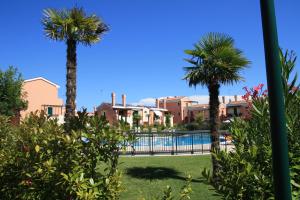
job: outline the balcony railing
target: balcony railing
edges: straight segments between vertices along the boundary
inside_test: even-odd
[[[43,106],[42,104],[42,110],[49,116],[57,117],[63,115],[64,113],[64,106],[62,105],[48,105],[44,104]]]

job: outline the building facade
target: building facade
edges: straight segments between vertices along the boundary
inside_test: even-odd
[[[159,101],[159,107],[161,107],[167,110],[174,116],[173,119],[174,124],[177,124],[188,123],[188,107],[195,103],[195,102],[191,100],[187,97],[183,96],[174,96],[176,97],[171,97],[161,98],[157,101]]]
[[[44,111],[49,117],[53,117],[58,118],[59,122],[62,123],[63,121],[65,110],[63,103],[63,100],[58,96],[58,92],[59,86],[56,84],[42,77],[36,77],[38,78],[29,79],[24,81],[23,88],[22,88],[24,95],[25,93],[25,98],[28,102],[28,108],[20,113],[21,114],[21,118],[24,119],[29,113],[39,111]]]
[[[149,125],[153,125],[157,124],[162,125],[167,125],[167,118],[169,118],[171,128],[173,125],[173,118],[169,111],[164,108],[160,108],[158,102],[155,107],[147,106],[126,104],[126,96],[124,93],[122,96],[122,103],[118,104],[116,101],[116,97],[115,93],[111,93],[111,102],[109,103],[105,102],[96,108],[96,114],[99,116],[105,116],[108,121],[111,125],[117,124],[119,121],[123,121],[127,123],[132,127],[134,126]]]
[[[210,116],[209,111],[209,104],[198,104],[198,102],[192,100],[187,97],[183,96],[168,97],[160,98],[156,99],[155,106],[151,107],[149,106],[137,105],[139,106],[131,105],[126,103],[126,95],[122,95],[122,103],[116,103],[116,98],[115,93],[112,93],[110,103],[103,103],[97,107],[96,112],[98,116],[105,115],[110,124],[117,124],[121,120],[127,122],[131,126],[140,125],[152,125],[157,124],[166,125],[166,116],[168,115],[172,117],[171,124],[183,124],[190,123],[196,120],[197,115],[201,114],[204,121],[209,121]],[[246,101],[239,99],[236,94],[233,99],[228,99],[224,96],[220,97],[219,114],[219,120],[224,121],[234,117],[248,117],[248,111],[247,113],[248,104]],[[138,123],[135,117],[137,114],[139,116]]]
[[[183,96],[177,96],[173,97],[159,98],[159,105],[164,108],[168,110],[174,117],[174,124],[181,124],[190,123],[195,120],[197,115],[202,114],[203,120],[208,121],[210,116],[209,111],[209,104],[198,104],[198,102],[192,100],[187,97]],[[233,117],[248,117],[249,113],[247,112],[248,104],[245,100],[239,99],[236,94],[232,99],[224,96],[220,97],[219,113],[219,117],[221,121],[227,120]]]
[[[189,123],[195,121],[197,115],[201,115],[204,121],[209,121],[210,114],[209,111],[209,105],[207,104],[195,104],[197,105],[192,105],[187,108],[188,110],[188,121]],[[225,118],[226,116],[226,104],[222,103],[220,103],[219,108],[219,117],[221,120]]]

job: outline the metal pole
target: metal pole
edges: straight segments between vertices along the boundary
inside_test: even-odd
[[[175,138],[175,143],[176,147],[175,145],[175,149],[176,155],[178,153],[177,150],[177,141],[178,135],[176,133]]]
[[[171,133],[172,137],[172,146],[171,155],[174,155],[174,133],[175,132]]]
[[[150,136],[151,132],[149,131],[148,137],[149,151],[149,155],[151,155],[151,134]]]
[[[266,68],[267,76],[269,99],[270,116],[271,126],[272,149],[273,171],[274,180],[275,200],[291,200],[291,191],[289,169],[288,152],[288,148],[286,126],[284,105],[282,81],[281,78],[281,69],[279,55],[278,39],[277,34],[274,0],[260,0],[262,22],[263,30],[265,53]]]
[[[153,139],[154,135],[154,134],[152,132],[151,136],[152,134],[151,141],[151,146],[152,148],[151,155],[154,155]]]
[[[204,153],[203,150],[203,132],[201,132],[201,143],[202,151],[202,155]]]
[[[194,154],[194,135],[195,134],[191,133],[192,139],[192,149],[191,154]]]

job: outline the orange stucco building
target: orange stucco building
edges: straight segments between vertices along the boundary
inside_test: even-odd
[[[204,120],[208,121],[210,116],[209,115],[209,104],[200,104],[199,105],[197,101],[193,101],[187,97],[183,96],[177,96],[173,97],[160,98],[159,101],[160,107],[167,109],[174,117],[174,124],[183,124],[193,122],[196,118],[196,117],[200,112],[202,115]],[[244,100],[238,100],[238,96],[236,94],[232,99],[228,99],[224,96],[220,97],[219,113],[219,117],[221,121],[229,119],[233,117],[248,117],[247,107],[248,109],[248,103]]]
[[[159,98],[159,107],[161,107],[166,109],[174,116],[173,119],[174,124],[188,123],[188,107],[190,106],[195,102],[191,100],[187,97],[183,96],[176,96],[174,97]]]
[[[115,93],[111,93],[111,103],[105,102],[101,104],[101,105],[97,107],[96,112],[98,116],[105,116],[111,125],[118,123],[121,120],[128,123],[131,127],[135,125],[136,121],[134,118],[135,114],[139,116],[138,125],[153,125],[155,124],[166,125],[166,115],[171,113],[167,109],[160,107],[157,100],[155,107],[140,105],[132,105],[126,103],[126,96],[124,93],[122,96],[122,103],[116,103],[116,97]],[[173,116],[170,116],[170,126],[173,127]]]
[[[97,107],[97,111],[96,111],[98,115],[105,115],[110,124],[114,124],[121,120],[127,121],[131,126],[133,123],[133,117],[134,113],[135,113],[141,116],[139,123],[141,125],[149,124],[150,125],[157,123],[160,124],[165,124],[166,117],[165,119],[166,114],[171,114],[172,118],[172,124],[184,124],[193,122],[196,118],[199,113],[203,115],[203,120],[208,121],[210,116],[209,115],[209,104],[198,104],[198,102],[192,100],[185,96],[164,97],[156,99],[155,105],[154,107],[144,106],[137,106],[126,104],[126,95],[122,95],[122,103],[117,105],[116,100],[115,93],[112,93],[111,99],[111,103],[103,103]],[[227,120],[233,117],[248,117],[247,107],[248,109],[248,103],[243,100],[238,100],[238,96],[236,95],[231,99],[225,99],[229,97],[220,97],[219,114],[219,119],[223,121]]]
[[[63,122],[64,111],[63,100],[58,96],[58,92],[59,86],[56,84],[42,77],[36,77],[38,78],[29,79],[24,81],[23,87],[22,89],[25,95],[25,98],[28,102],[28,108],[20,113],[21,114],[21,118],[24,119],[29,113],[37,111],[43,111],[49,116],[58,118],[60,122]]]

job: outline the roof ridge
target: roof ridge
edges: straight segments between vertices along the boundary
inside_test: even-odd
[[[43,77],[37,77],[35,78],[24,80],[24,82],[29,82],[37,80],[42,80],[48,83],[53,85],[58,88],[60,88],[60,86]]]

